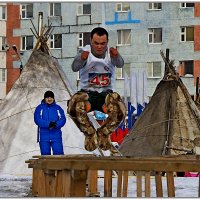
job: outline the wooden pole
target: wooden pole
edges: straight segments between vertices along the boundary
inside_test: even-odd
[[[157,197],[163,197],[163,193],[162,182],[162,177],[160,172],[156,172],[155,176],[155,180],[156,190]]]
[[[44,174],[43,170],[35,168],[33,168],[32,181],[32,195],[35,196],[40,197],[44,197],[46,196],[45,189],[45,181]]]
[[[98,191],[98,185],[97,187],[98,179],[98,171],[96,170],[89,170],[88,173],[88,191],[89,193],[96,194]]]
[[[169,60],[169,49],[167,47],[166,52],[166,59],[168,63]],[[167,70],[167,64],[165,62],[165,73]]]
[[[196,99],[194,100],[197,100],[199,96],[199,77],[196,77]]]
[[[57,173],[57,175],[55,189],[55,197],[70,197],[71,195],[71,175],[70,170],[58,170]]]
[[[86,188],[87,174],[87,170],[76,170],[72,171],[72,177],[71,175],[72,180],[71,191],[71,197],[85,197],[86,195]]]
[[[145,197],[150,197],[151,193],[150,180],[150,172],[145,172]]]
[[[123,174],[123,197],[127,197],[128,187],[128,171],[124,171]]]
[[[175,192],[174,183],[174,179],[173,172],[169,172],[165,173],[167,174],[167,183],[168,193],[168,197],[175,197]]]
[[[118,171],[118,175],[117,188],[117,197],[121,197],[122,191],[122,171]]]
[[[137,175],[137,197],[142,197],[142,176],[141,172],[137,172],[136,177]]]
[[[45,184],[45,193],[46,195],[44,196],[49,197],[54,197],[55,195],[55,179],[56,181],[55,174],[55,170],[51,170],[48,169],[44,170]]]
[[[104,173],[104,197],[112,197],[112,170],[105,170]]]

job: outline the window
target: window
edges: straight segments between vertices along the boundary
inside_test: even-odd
[[[161,10],[162,8],[162,4],[160,3],[149,3],[149,10]]]
[[[148,78],[160,78],[161,76],[161,62],[148,62],[147,65],[147,74]]]
[[[0,7],[0,20],[5,20],[6,18],[6,6],[2,5]]]
[[[149,33],[149,43],[162,43],[162,28],[152,28],[148,29]]]
[[[131,30],[130,29],[126,29],[124,30],[118,30],[117,33],[117,37],[118,39],[117,44],[120,45],[130,45],[131,43]]]
[[[194,41],[194,27],[181,27],[181,42]]]
[[[87,32],[83,33],[79,33],[78,36],[78,46],[79,48],[83,47],[88,44],[90,44],[90,31],[89,33]]]
[[[183,75],[193,75],[193,68],[194,64],[193,60],[188,60],[186,61],[180,61],[180,63],[183,67],[184,71],[183,69]]]
[[[61,16],[61,3],[50,3],[50,16]]]
[[[6,43],[6,37],[2,37],[4,36],[0,37],[0,51],[3,50],[3,51],[8,50],[6,48],[8,47]]]
[[[77,15],[91,15],[91,3],[79,3],[77,6]]]
[[[183,8],[194,7],[194,3],[180,3],[180,7]]]
[[[130,3],[116,3],[116,11],[119,12],[126,12],[130,10]]]
[[[6,82],[6,69],[4,68],[0,68],[0,82]]]
[[[115,71],[115,77],[116,79],[120,79],[125,77],[125,74],[126,72],[129,77],[130,75],[130,63],[125,63],[123,67],[124,68],[117,68],[116,66]]]
[[[23,19],[32,18],[33,16],[33,4],[22,4],[21,7],[21,18]]]
[[[62,48],[62,34],[53,34],[55,35],[51,35],[50,38],[50,48]]]
[[[33,49],[33,36],[22,36],[21,39],[21,50],[28,50]]]

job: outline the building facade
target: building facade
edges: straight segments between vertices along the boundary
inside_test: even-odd
[[[125,65],[123,69],[116,69],[116,75],[115,88],[123,97],[124,91],[124,79],[125,73],[130,77],[131,70],[135,71],[142,70],[146,71],[148,79],[147,86],[147,95],[151,97],[157,85],[163,77],[165,65],[159,51],[169,49],[169,58],[175,61],[175,66],[191,95],[195,95],[195,85],[196,77],[200,77],[200,3],[195,3],[165,2],[159,3],[141,2],[128,2],[124,3],[114,2],[89,2],[83,3],[69,2],[55,3],[39,2],[29,3],[10,3],[0,4],[0,12],[1,16],[5,11],[6,19],[0,19],[0,26],[4,28],[0,32],[0,41],[11,48],[10,49],[0,51],[0,59],[4,61],[0,65],[1,74],[0,87],[0,99],[7,93],[18,76],[20,71],[19,69],[21,64],[25,65],[34,47],[36,40],[32,31],[34,28],[32,22],[38,31],[38,13],[43,12],[43,25],[54,27],[48,42],[52,55],[57,58],[73,87],[79,89],[79,74],[71,71],[71,64],[78,50],[90,42],[90,31],[97,26],[103,26],[109,31],[109,46],[116,47],[124,59]],[[18,54],[12,49],[13,45],[17,47]],[[13,18],[15,19],[12,24]]]

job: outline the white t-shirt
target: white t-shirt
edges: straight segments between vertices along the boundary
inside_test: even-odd
[[[94,56],[91,52],[91,48],[90,45],[86,45],[83,49],[83,51],[88,51],[90,52],[85,66],[84,67],[80,69],[80,85],[81,89],[100,92],[105,91],[109,89],[113,90],[115,78],[115,67],[111,62],[109,51],[106,51],[105,58],[98,58]]]

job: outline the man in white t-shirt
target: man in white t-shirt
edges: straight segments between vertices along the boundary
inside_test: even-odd
[[[85,102],[85,106],[86,112],[97,110],[103,112],[109,112],[110,111],[108,107],[110,98],[113,99],[113,98],[120,102],[119,109],[123,110],[123,113],[125,108],[123,104],[119,95],[115,92],[113,92],[115,77],[115,67],[122,68],[125,62],[117,50],[117,49],[112,47],[108,48],[108,33],[105,29],[101,27],[96,27],[91,32],[90,45],[87,45],[81,49],[74,59],[72,66],[72,70],[75,72],[80,71],[80,91],[72,97],[72,99],[69,105],[68,113],[74,118],[76,123],[82,132],[87,136],[87,131],[79,118],[77,121],[77,115],[72,112],[73,108],[76,109],[74,102],[81,99]],[[107,150],[109,147],[109,145],[104,144],[99,140],[99,145],[103,150]],[[109,125],[105,125],[103,132],[106,133],[106,138],[111,133],[107,130]],[[99,139],[101,134],[100,128],[97,134]],[[85,144],[86,149],[91,151],[93,148],[88,148]],[[96,135],[93,130],[91,135]],[[107,106],[105,103],[107,97]],[[104,122],[108,124],[108,120]],[[82,123],[80,128],[79,123]],[[86,119],[87,117],[85,114],[84,116]],[[115,123],[119,123],[119,121]],[[79,108],[80,111],[80,105]]]
[[[72,70],[75,72],[80,71],[80,85],[81,91],[87,92],[89,96],[89,101],[91,105],[91,110],[103,111],[102,107],[105,102],[105,98],[107,94],[113,91],[114,84],[115,78],[115,67],[122,68],[124,64],[124,60],[116,49],[112,47],[108,49],[108,33],[105,29],[101,27],[96,27],[91,32],[91,45],[87,45],[82,49],[79,52],[75,58],[72,64]]]

